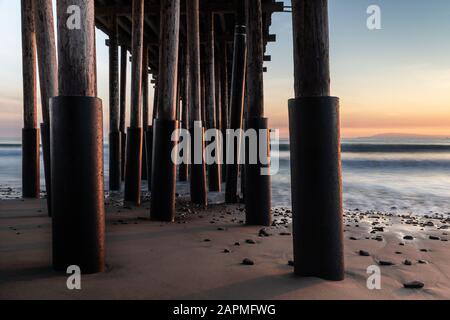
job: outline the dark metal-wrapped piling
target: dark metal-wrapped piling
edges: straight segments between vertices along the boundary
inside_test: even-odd
[[[133,0],[132,9],[132,76],[131,89],[132,93],[131,98],[131,113],[130,126],[127,132],[127,141],[125,179],[125,187],[124,202],[136,205],[141,205],[141,180],[143,141],[143,130],[141,126],[142,78],[143,43],[144,31],[144,0]]]
[[[192,146],[191,159],[195,159],[196,144],[200,143],[197,147],[200,153],[198,156],[201,160],[196,163],[192,161],[191,169],[190,190],[191,200],[194,204],[203,205],[207,205],[206,170],[204,149],[204,138],[201,107],[201,83],[200,60],[199,4],[199,0],[186,1],[187,38],[189,57],[187,62],[189,66],[189,104],[191,113],[190,120],[190,127],[191,137],[195,137],[194,133],[196,129],[202,137],[201,141],[192,141]]]
[[[23,91],[24,115],[24,127],[22,131],[22,193],[24,198],[38,198],[40,195],[40,186],[39,131],[37,127],[37,104],[36,81],[36,43],[33,4],[32,0],[22,0],[21,4],[22,34]]]
[[[247,34],[248,39],[247,80],[247,92],[248,104],[245,130],[255,130],[257,135],[257,159],[256,163],[251,163],[246,160],[245,171],[245,193],[246,215],[246,223],[252,225],[271,226],[271,181],[269,173],[270,167],[270,156],[268,119],[264,117],[264,98],[263,75],[263,61],[264,51],[262,13],[262,7],[261,0],[246,0]],[[246,151],[247,159],[248,155]]]
[[[174,222],[175,217],[176,181],[176,165],[172,158],[172,150],[177,147],[178,141],[174,135],[178,128],[178,122],[176,118],[178,71],[179,36],[180,14],[180,0],[161,0],[161,21],[160,38],[167,40],[161,43],[160,53],[158,85],[158,113],[157,118],[154,122],[153,143],[154,151],[153,156],[151,210],[151,220]]]
[[[96,60],[95,49],[95,12],[93,0],[60,0],[57,7],[58,22],[59,96],[51,99],[50,108],[51,130],[51,140],[53,235],[53,266],[55,270],[66,272],[67,268],[72,265],[79,266],[83,273],[94,273],[103,271],[105,266],[104,238],[105,226],[103,158],[103,121],[101,100],[97,98]],[[68,7],[73,5],[79,6],[84,22],[76,32],[67,27]]]
[[[244,98],[247,52],[246,38],[247,39],[245,26],[236,26],[235,31],[233,66],[231,87],[230,110],[230,120],[229,127],[233,130],[241,130],[243,126]],[[238,195],[238,184],[240,148],[242,136],[238,135],[237,139],[234,139],[230,136],[227,137],[227,157],[232,157],[229,155],[235,155],[230,164],[227,160],[226,195],[226,203],[237,203],[239,198]]]
[[[344,273],[342,203],[342,185],[340,151],[339,114],[339,99],[330,96],[329,40],[328,31],[328,0],[293,0],[295,91],[296,98],[289,101],[292,195],[293,203],[293,224],[295,273],[302,276],[315,276],[330,280],[344,280]]]
[[[43,157],[48,211],[49,216],[51,216],[51,186],[50,131],[49,104],[50,98],[58,95],[58,86],[56,50],[56,45],[54,28],[53,5],[51,0],[35,0],[34,12],[35,14],[36,38],[41,98],[42,110],[41,136]]]

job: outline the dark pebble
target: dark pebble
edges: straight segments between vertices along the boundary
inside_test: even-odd
[[[404,284],[404,288],[409,289],[421,289],[425,286],[424,283],[423,283],[419,281],[411,281],[413,282],[406,283]]]
[[[248,244],[256,244],[256,242],[255,241],[251,239],[247,239],[246,242]]]
[[[370,253],[366,251],[362,250],[360,250],[359,253],[360,257],[361,256],[367,257],[370,256]]]
[[[244,265],[246,265],[250,266],[254,265],[254,261],[251,260],[247,258],[243,260],[242,263]]]
[[[407,240],[414,240],[414,237],[412,236],[404,236],[404,238],[402,239]]]
[[[412,264],[413,263],[409,260],[405,260],[403,263],[404,265],[411,266]]]
[[[382,261],[382,260],[377,263],[381,266],[391,266],[395,265],[393,262],[389,261]]]

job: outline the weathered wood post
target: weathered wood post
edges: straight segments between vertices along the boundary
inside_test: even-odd
[[[206,33],[205,56],[205,79],[204,83],[205,89],[205,104],[207,119],[206,117],[207,128],[210,130],[217,130],[216,90],[215,83],[216,78],[215,73],[215,46],[214,23],[214,16],[212,12],[206,12]],[[209,142],[217,145],[216,152],[212,155],[216,156],[217,162],[208,165],[208,173],[209,191],[214,192],[221,192],[221,186],[220,157],[221,150],[220,149],[221,143],[217,139],[217,134],[214,142]]]
[[[226,155],[227,143],[227,137],[226,132],[229,127],[229,93],[228,65],[228,50],[227,46],[226,37],[223,37],[221,44],[221,53],[219,54],[220,60],[219,68],[220,72],[220,84],[221,106],[221,126],[223,137],[223,155],[224,163],[222,166],[222,179],[226,182],[227,170],[226,160],[227,154]]]
[[[247,65],[247,89],[248,105],[245,130],[255,130],[257,135],[257,155],[251,155],[246,152],[245,178],[245,194],[246,216],[246,223],[252,225],[271,226],[271,181],[269,173],[270,167],[270,152],[269,141],[270,136],[268,124],[268,119],[264,117],[264,101],[263,68],[264,44],[263,35],[262,4],[260,0],[246,0],[248,54]],[[257,157],[256,163],[252,163],[253,156]],[[246,145],[246,149],[250,152],[253,149]]]
[[[143,133],[141,125],[141,110],[142,88],[142,71],[144,20],[144,0],[133,0],[132,7],[132,51],[131,102],[130,126],[127,132],[127,154],[125,176],[125,188],[124,199],[126,203],[130,203],[136,205],[140,205],[141,201],[141,178],[143,141],[142,137]]]
[[[103,121],[101,100],[97,98],[94,0],[61,0],[57,2],[58,26],[59,95],[52,98],[50,105],[51,131],[51,141],[53,232],[53,265],[56,270],[65,272],[68,266],[78,265],[83,273],[96,273],[104,270],[104,234],[105,226],[104,203],[103,142]]]
[[[328,10],[327,0],[293,0],[293,18],[295,89],[296,98],[289,101],[292,194],[295,273],[302,276],[315,276],[330,280],[342,280],[344,276],[341,165],[340,158],[339,99],[335,97],[330,97]]]
[[[224,180],[223,170],[224,164],[223,166],[224,160],[224,138],[222,132],[222,103],[221,98],[222,100],[221,91],[221,71],[219,53],[220,50],[215,50],[215,56],[214,60],[215,62],[214,66],[215,70],[215,102],[216,106],[215,110],[216,114],[216,127],[221,138],[218,142],[218,150],[221,155],[219,159],[221,163],[218,163],[218,169],[220,177],[220,187],[222,190],[222,184]]]
[[[149,128],[149,96],[148,98],[149,93],[148,66],[148,49],[147,45],[144,45],[143,57],[142,82],[142,91],[143,99],[142,97],[143,130],[143,141],[142,164],[142,173],[141,177],[143,181],[148,179],[147,160],[148,162],[147,153],[147,132]]]
[[[121,190],[122,175],[121,174],[121,145],[120,118],[120,111],[119,78],[118,42],[118,27],[117,16],[113,15],[111,18],[111,26],[109,46],[109,81],[110,123],[109,146],[109,187],[111,191],[117,191]]]
[[[158,78],[158,106],[159,110],[157,118],[154,122],[154,146],[152,180],[151,211],[151,220],[173,222],[175,218],[176,184],[176,165],[172,156],[173,149],[177,148],[178,139],[172,135],[178,130],[178,123],[176,116],[178,72],[179,36],[180,14],[180,0],[161,0],[161,11],[160,38],[165,40],[160,45],[159,77]]]
[[[41,136],[44,166],[48,213],[51,217],[51,180],[50,147],[50,123],[49,108],[50,98],[58,95],[58,84],[56,50],[56,45],[54,29],[53,6],[51,0],[35,0],[34,10],[35,14],[36,40],[37,46],[40,86],[43,122],[41,124]]]
[[[158,85],[156,80],[154,88],[154,95],[152,115],[151,125],[149,125],[146,134],[146,140],[147,162],[147,167],[148,179],[147,177],[148,190],[151,191],[152,187],[152,181],[153,159],[153,141],[154,121],[157,117],[158,109]]]
[[[247,57],[247,39],[245,26],[239,25],[235,29],[233,63],[231,87],[230,108],[230,118],[229,128],[234,131],[242,129],[243,125],[244,98]],[[226,203],[237,203],[239,198],[238,195],[238,181],[239,167],[240,149],[242,134],[240,133],[235,137],[227,134],[227,160]]]
[[[182,103],[181,120],[180,127],[185,130],[189,130],[189,104],[188,100],[189,92],[189,70],[188,65],[186,62],[188,59],[188,53],[187,46],[184,45],[181,58],[182,61],[181,66],[181,97]],[[183,163],[179,165],[179,180],[183,182],[188,181],[189,175],[189,163]],[[189,152],[191,150],[185,150],[185,152]]]
[[[190,121],[191,143],[192,147],[191,158],[192,159],[191,170],[190,188],[191,200],[194,204],[207,205],[206,173],[205,158],[204,129],[201,114],[201,83],[200,60],[200,41],[199,18],[199,0],[191,0],[186,2],[187,36],[189,58],[187,62],[189,66],[189,107],[191,112]]]
[[[120,76],[120,121],[121,143],[121,173],[122,181],[124,181],[125,177],[126,148],[126,136],[127,138],[126,131],[126,107],[127,85],[127,65],[128,53],[127,48],[122,45],[121,48]]]
[[[22,130],[22,193],[24,198],[39,198],[40,194],[40,171],[39,130],[37,127],[37,105],[36,82],[36,43],[33,4],[32,0],[21,0],[21,7],[22,31],[22,53],[23,85],[24,121],[24,127]]]

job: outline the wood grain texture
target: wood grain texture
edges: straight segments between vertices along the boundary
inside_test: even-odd
[[[127,86],[127,68],[128,62],[127,60],[128,56],[128,52],[126,47],[122,46],[121,49],[120,75],[120,131],[125,134],[126,130],[126,106]]]
[[[22,39],[22,62],[23,84],[23,105],[24,127],[26,129],[32,129],[37,127],[37,119],[36,74],[36,46],[35,29],[32,0],[22,0],[21,3]]]
[[[148,48],[144,45],[143,58],[142,83],[142,91],[143,99],[142,97],[143,126],[143,127],[145,131],[149,125],[149,92],[148,65]]]
[[[330,75],[329,52],[329,37],[328,14],[328,0],[292,0],[293,24],[294,50],[294,62],[295,94],[296,97],[320,96],[330,96]]]
[[[95,36],[95,17],[94,0],[58,0],[57,4],[58,28],[58,55],[59,95],[64,96],[82,96],[97,97],[96,59]],[[73,18],[80,21],[79,28],[68,28]],[[79,8],[80,18],[76,17],[77,11],[68,10],[75,7]]]
[[[220,76],[221,82],[220,80],[221,90],[221,109],[222,115],[221,119],[222,125],[222,129],[229,129],[229,87],[228,66],[227,43],[224,39],[222,42],[222,48],[220,56],[221,57],[220,66]]]
[[[118,45],[118,29],[117,16],[111,16],[111,32],[109,44],[109,91],[110,113],[110,132],[118,132],[120,128],[120,109],[119,80],[119,68]]]
[[[247,80],[248,116],[251,117],[264,117],[264,95],[263,72],[263,61],[264,49],[262,27],[262,11],[261,0],[246,0],[247,26],[247,44],[248,48],[247,53]]]
[[[213,13],[207,12],[205,22],[206,28],[205,32],[206,38],[204,62],[205,70],[205,99],[207,119],[207,128],[216,128],[216,104],[215,73],[215,63],[214,24]]]
[[[34,0],[35,6],[34,5],[37,50],[41,98],[43,123],[49,124],[49,99],[58,95],[58,68],[56,54],[56,44],[54,26],[53,7],[52,0]]]
[[[188,50],[188,57],[187,61],[189,69],[189,102],[191,114],[190,119],[193,121],[202,121],[201,112],[201,83],[200,60],[200,46],[199,13],[199,0],[191,0],[186,3],[187,34]]]
[[[178,77],[178,63],[179,41],[180,9],[180,0],[161,0],[161,12],[160,39],[162,39],[160,46],[160,54],[158,82],[159,86],[158,102],[159,110],[158,119],[172,120],[176,120]]]
[[[131,87],[131,104],[130,127],[133,128],[141,128],[141,109],[142,87],[142,67],[143,47],[144,25],[144,0],[133,0],[132,32],[132,64]]]

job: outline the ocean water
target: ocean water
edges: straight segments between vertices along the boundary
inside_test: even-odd
[[[397,213],[434,214],[450,214],[450,140],[426,139],[355,139],[342,141],[342,154],[344,205],[345,209],[373,210]],[[0,139],[0,197],[6,198],[20,195],[21,181],[21,149],[20,142],[11,140]],[[290,168],[289,145],[288,141],[281,141],[277,151],[273,151],[273,156],[279,159],[279,172],[272,177],[273,191],[273,197],[272,201],[274,206],[290,206],[291,201],[290,184]],[[108,148],[105,146],[105,178],[107,187],[108,173]],[[41,182],[44,187],[43,172]],[[43,167],[41,159],[41,171]]]

